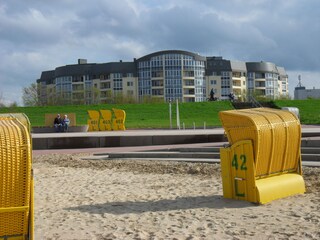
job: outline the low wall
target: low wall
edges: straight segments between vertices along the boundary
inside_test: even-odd
[[[34,133],[54,133],[56,132],[54,127],[32,127],[31,132]],[[84,125],[82,126],[69,126],[68,128],[68,132],[87,132],[88,130],[88,125]]]

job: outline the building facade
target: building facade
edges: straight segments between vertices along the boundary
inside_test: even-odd
[[[41,77],[37,81],[41,105],[117,103],[121,101],[130,102],[158,101],[163,102],[173,101],[177,99],[181,102],[206,102],[212,89],[216,98],[222,100],[229,99],[230,92],[239,100],[245,100],[250,95],[258,95],[273,99],[288,95],[288,77],[284,68],[269,62],[245,62],[225,60],[221,57],[205,57],[191,52],[175,50],[157,52],[135,59],[131,62],[115,62],[98,64],[94,63],[89,63],[84,59],[79,59],[77,64],[58,67],[54,70],[42,72]]]
[[[294,99],[297,100],[313,99],[319,99],[320,97],[320,89],[314,89],[316,88],[311,89],[307,89],[303,86],[299,86],[295,88],[294,93]]]
[[[144,97],[158,98],[165,101],[168,101],[177,99],[183,102],[200,102],[206,100],[206,90],[205,67],[206,58],[193,53],[180,51],[165,51],[161,52],[155,53],[143,57],[137,60],[138,84],[138,95],[140,102]]]

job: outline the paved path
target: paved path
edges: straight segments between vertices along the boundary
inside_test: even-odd
[[[218,143],[204,143],[186,144],[164,145],[141,146],[127,147],[119,147],[97,148],[92,148],[70,149],[59,149],[37,150],[33,150],[33,154],[36,155],[44,154],[61,153],[71,153],[69,154],[78,153],[98,154],[110,152],[114,153],[121,152],[129,152],[150,151],[163,150],[171,148],[179,148],[200,147],[222,146],[223,144],[227,144],[227,142],[220,142]]]
[[[180,130],[134,130],[118,131],[84,132],[52,133],[40,133],[32,134],[33,144],[33,149],[37,150],[42,149],[89,148],[114,147],[139,146],[160,145],[183,144],[213,142],[220,142],[225,140],[224,131],[222,128],[217,128],[213,129]]]
[[[87,137],[94,136],[102,137],[100,136],[126,137],[130,137],[134,139],[135,136],[179,136],[183,136],[207,134],[215,134],[220,135],[224,134],[223,128],[216,128],[212,129],[180,130],[136,130],[116,131],[94,132],[70,133],[50,133],[32,134],[32,138],[38,138],[38,140],[45,138],[67,138],[89,136]],[[150,151],[161,150],[171,148],[174,146],[175,148],[184,147],[197,147],[220,146],[228,142],[206,142],[204,143],[176,144],[150,145],[133,146],[113,147],[92,148],[88,148],[60,149],[51,149],[33,150],[33,154],[37,155],[38,154],[63,153],[86,153],[90,154],[108,152],[125,152],[146,151]],[[320,126],[316,125],[302,125],[302,133],[318,134],[319,137],[312,137],[312,139],[316,139],[320,140]],[[303,139],[310,139],[308,137]]]
[[[188,135],[211,134],[223,134],[224,132],[223,128],[216,128],[212,129],[203,129],[189,130],[191,129],[185,130],[170,130],[166,129],[160,130],[156,129],[144,130],[136,130],[114,131],[107,131],[85,132],[79,132],[57,133],[36,133],[32,134],[33,139],[34,138],[39,138],[62,137],[78,137],[82,136],[93,137],[114,136],[112,137],[123,136],[165,136]]]
[[[41,138],[62,137],[75,137],[84,136],[91,137],[114,136],[156,136],[162,136],[169,135],[167,136],[182,135],[180,136],[187,135],[214,134],[224,134],[224,128],[213,128],[211,129],[198,129],[192,130],[194,129],[178,130],[174,129],[170,130],[166,129],[154,129],[136,130],[114,131],[107,131],[85,132],[81,132],[59,133],[33,133],[32,136],[34,138]],[[316,125],[302,125],[302,133],[320,133],[320,126]]]
[[[229,143],[227,142],[209,142],[205,143],[179,144],[136,146],[113,147],[93,148],[87,148],[65,149],[55,149],[33,150],[33,154],[36,155],[56,153],[66,153],[73,154],[77,153],[96,154],[110,153],[133,152],[156,151],[169,149],[176,148],[196,148],[219,147]],[[217,129],[199,130],[131,130],[115,132],[98,132],[76,133],[59,133],[37,134],[35,135],[40,135],[40,138],[53,136],[58,137],[64,136],[64,137],[89,135],[87,136],[106,136],[104,135],[113,136],[127,136],[131,137],[140,136],[153,136],[157,135],[160,136],[192,135],[208,133],[215,134],[224,134],[224,130],[221,128],[215,128]],[[318,134],[319,132],[319,137],[308,137],[301,139],[304,141],[320,141],[320,127],[316,126],[302,126],[302,133]],[[320,167],[320,162],[308,161],[309,162],[304,161],[301,163],[305,166],[309,166]],[[219,159],[213,159],[209,161],[219,162]],[[154,159],[157,160],[168,160],[166,159]],[[178,161],[182,159],[172,159]],[[201,159],[198,161],[204,161]]]

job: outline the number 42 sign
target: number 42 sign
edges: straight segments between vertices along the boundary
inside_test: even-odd
[[[240,156],[238,160],[238,154],[234,154],[231,165],[232,165],[232,169],[233,167],[238,173],[238,169],[240,171],[245,171],[247,170],[246,161],[246,155],[242,154]],[[246,179],[238,177],[237,177],[234,178],[235,192],[236,196],[241,197],[245,197],[245,193],[240,193],[239,190],[238,181],[242,181]],[[240,173],[240,175],[244,175],[242,174]]]

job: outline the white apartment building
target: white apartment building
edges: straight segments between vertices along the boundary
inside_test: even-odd
[[[84,59],[79,59],[77,64],[58,67],[54,70],[42,72],[41,77],[37,81],[38,85],[40,102],[44,105],[69,104],[86,104],[115,103],[124,99],[128,102],[159,101],[173,101],[177,99],[181,102],[198,102],[207,101],[212,88],[215,97],[220,100],[229,99],[229,94],[233,93],[236,99],[240,101],[245,101],[249,95],[260,96],[273,99],[288,95],[288,77],[284,68],[269,62],[246,62],[225,60],[221,57],[205,57],[192,52],[177,50],[168,50],[152,53],[130,62],[89,63]]]

